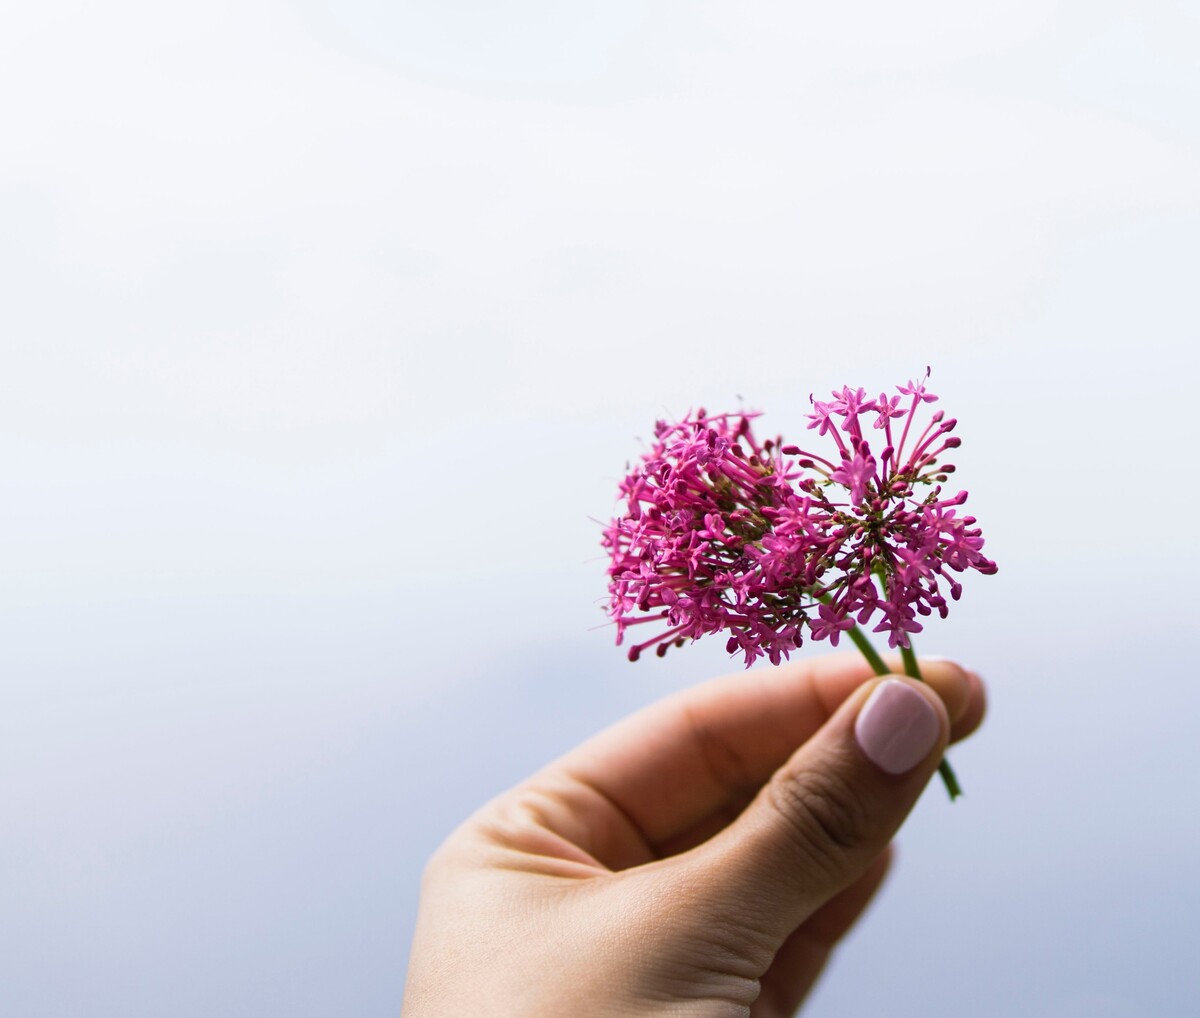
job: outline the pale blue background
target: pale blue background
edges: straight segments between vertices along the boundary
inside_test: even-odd
[[[933,364],[935,388],[962,421],[961,474],[1002,572],[977,582],[921,649],[961,656],[991,680],[990,724],[954,757],[969,797],[951,808],[933,786],[901,838],[901,863],[882,899],[838,958],[808,1013],[831,1016],[1151,1018],[1194,1014],[1200,934],[1200,691],[1194,662],[1200,234],[1200,3],[856,3],[604,2],[43,2],[6,13],[0,45],[0,1012],[15,1016],[396,1015],[422,862],[449,829],[485,799],[610,720],[677,687],[730,667],[718,644],[628,666],[603,628],[597,535],[623,464],[660,413],[746,402],[769,410],[768,427],[798,433],[809,394],[846,382],[878,391]]]

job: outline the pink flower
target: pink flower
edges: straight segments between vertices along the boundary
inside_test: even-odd
[[[867,450],[865,444],[851,457],[844,459],[841,464],[830,476],[830,480],[842,485],[850,490],[850,501],[855,504],[862,502],[865,496],[868,483],[874,479],[876,463]]]
[[[810,622],[810,635],[817,640],[828,638],[831,645],[837,647],[841,632],[853,628],[855,623],[853,617],[826,604],[822,603],[818,607],[818,618]]]
[[[834,412],[846,418],[842,429],[849,432],[856,423],[859,414],[876,408],[875,402],[867,400],[865,389],[861,388],[852,391],[849,387],[843,387],[841,394],[833,392],[834,399],[830,406]]]
[[[904,416],[907,412],[899,408],[901,396],[896,395],[889,398],[885,393],[881,393],[874,408],[878,415],[874,425],[874,429],[882,429],[888,426],[892,417]]]
[[[809,429],[818,428],[818,435],[822,437],[835,429],[835,424],[831,418],[836,409],[834,404],[813,400],[810,394],[810,401],[813,407],[813,413],[806,415],[810,420]]]
[[[943,495],[942,485],[955,467],[938,462],[942,453],[960,444],[950,433],[957,423],[936,412],[910,443],[917,409],[938,399],[912,380],[894,396],[867,400],[864,389],[843,388],[829,403],[814,401],[809,426],[837,446],[828,458],[775,440],[759,441],[752,428],[756,413],[708,415],[703,409],[674,424],[657,423],[654,443],[619,486],[625,509],[604,529],[603,544],[609,554],[609,610],[620,644],[632,626],[649,625],[648,638],[631,646],[631,660],[653,646],[657,654],[709,633],[726,632],[729,653],[742,653],[748,666],[761,655],[777,663],[802,643],[804,634],[836,645],[841,634],[875,619],[874,632],[887,632],[890,646],[908,647],[909,634],[922,631],[918,616],[947,615],[947,601],[959,598],[962,584],[952,575],[971,569],[987,574],[997,569],[982,553],[983,539],[973,517],[957,515],[968,494]],[[863,435],[862,419],[871,419],[887,443],[877,459]],[[900,441],[892,445],[892,422],[903,423]],[[834,415],[846,418],[840,429],[834,426]]]

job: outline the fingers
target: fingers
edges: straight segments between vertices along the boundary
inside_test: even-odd
[[[968,691],[967,702],[961,715],[957,717],[951,714],[952,725],[951,734],[951,742],[958,741],[970,735],[980,726],[986,713],[987,703],[986,687],[977,672],[966,670]]]
[[[932,687],[906,678],[889,677],[873,681],[853,692],[826,724],[782,765],[738,819],[711,840],[676,860],[690,886],[703,888],[705,901],[713,913],[724,915],[747,936],[778,948],[798,927],[830,899],[862,877],[886,847],[935,770],[949,737],[950,721],[945,705]],[[964,695],[963,717],[970,708],[970,699]]]
[[[687,849],[723,827],[802,743],[815,733],[855,690],[874,676],[858,654],[828,656],[726,677],[665,699],[605,731],[552,766],[606,797],[660,854]],[[922,662],[922,672],[966,735],[982,718],[982,687],[959,666],[945,661]]]
[[[871,668],[857,653],[817,658],[729,676],[691,688],[648,707],[593,738],[554,765],[601,792],[632,821],[650,844],[658,844],[688,828],[732,799],[751,796],[767,778],[806,739],[819,728],[852,691],[872,676]]]

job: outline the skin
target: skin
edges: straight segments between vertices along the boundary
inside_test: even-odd
[[[779,1018],[795,1014],[837,943],[865,909],[888,871],[891,839],[936,769],[946,744],[971,734],[983,720],[986,696],[978,675],[948,661],[924,660],[925,685],[905,679],[936,711],[942,730],[935,746],[908,773],[888,775],[863,754],[854,737],[854,719],[879,680],[857,655],[834,655],[718,679],[658,702],[602,732],[482,808],[448,838],[426,867],[404,1001],[406,1018],[474,1015],[539,1017],[672,1015],[702,1018]]]

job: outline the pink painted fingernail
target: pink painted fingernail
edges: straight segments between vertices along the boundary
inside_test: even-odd
[[[941,726],[936,712],[921,694],[899,679],[887,679],[876,688],[860,711],[855,724],[855,737],[864,754],[874,763],[887,773],[898,775],[907,772],[928,755],[938,741]]]

